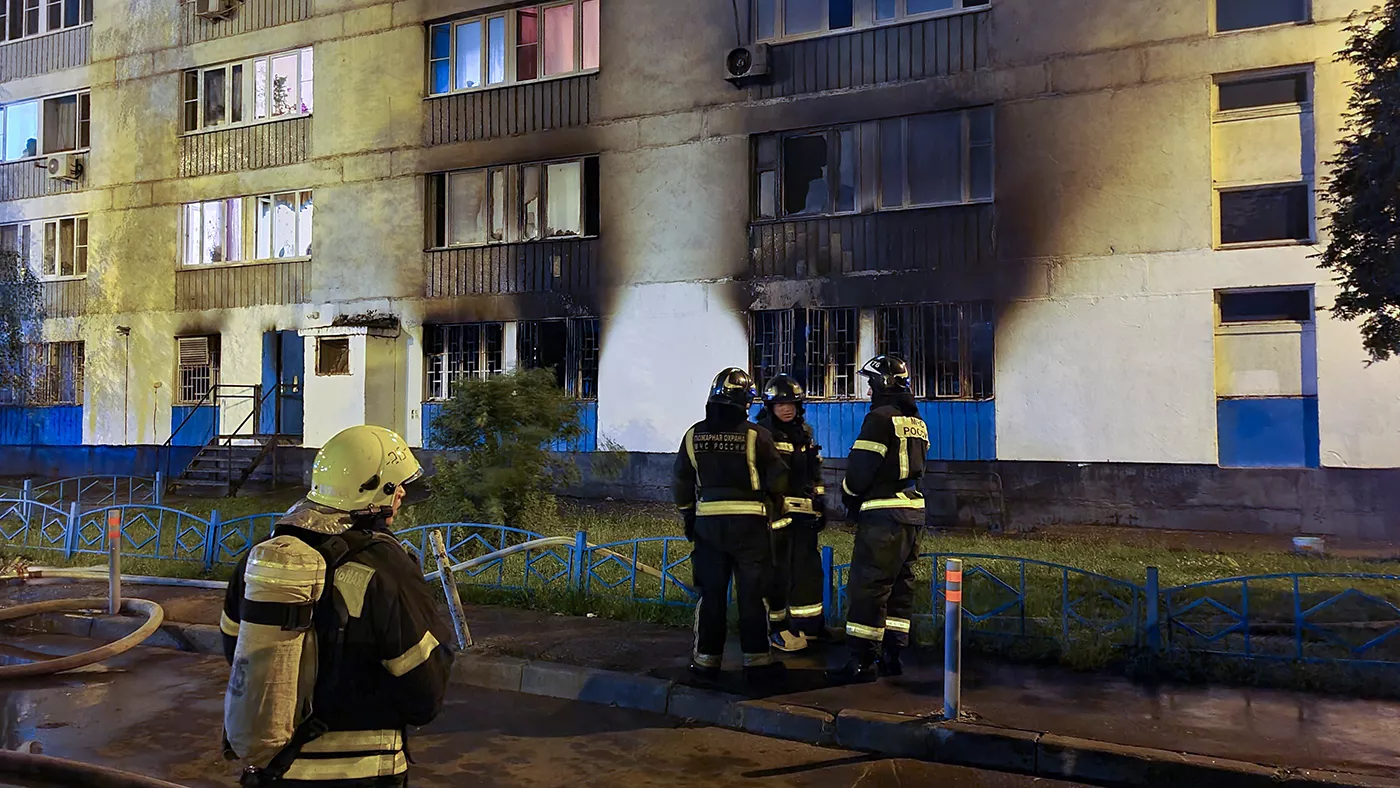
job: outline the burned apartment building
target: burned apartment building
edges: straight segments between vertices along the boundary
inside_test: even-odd
[[[1004,488],[1009,519],[1021,525],[1060,520],[1379,535],[1395,502],[1386,470],[1400,465],[1400,365],[1366,366],[1356,326],[1327,316],[1335,288],[1311,260],[1326,232],[1317,194],[1345,112],[1344,19],[1370,0],[571,0],[525,3],[484,0],[5,0],[0,7],[0,244],[20,252],[41,281],[42,332],[32,348],[34,383],[9,389],[0,412],[2,474],[153,473],[173,446],[181,464],[220,434],[291,457],[355,423],[381,423],[431,448],[431,422],[457,381],[522,366],[547,366],[581,403],[586,435],[574,452],[619,445],[633,454],[631,469],[609,492],[653,496],[666,485],[666,456],[701,409],[710,377],[727,365],[802,374],[815,398],[807,413],[837,467],[867,406],[854,370],[876,352],[908,356],[933,439],[931,492]]]

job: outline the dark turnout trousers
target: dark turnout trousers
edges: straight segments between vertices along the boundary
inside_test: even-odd
[[[816,636],[824,629],[824,614],[822,603],[824,578],[818,542],[818,518],[812,515],[795,514],[778,521],[773,526],[774,560],[775,567],[773,589],[769,597],[769,613],[772,630],[776,632],[786,629],[798,633]]]
[[[695,640],[693,660],[698,667],[720,668],[727,630],[728,587],[732,576],[738,605],[740,642],[744,656],[744,667],[758,667],[772,662],[769,649],[766,595],[772,581],[772,547],[767,519],[762,516],[727,515],[697,517],[695,547],[691,557],[694,582],[700,595],[695,614]]]
[[[901,647],[908,645],[911,619],[915,603],[915,583],[913,567],[918,557],[918,526],[904,523],[898,515],[877,510],[862,512],[859,517],[847,588],[849,603],[846,631],[852,651],[869,650],[883,641]]]

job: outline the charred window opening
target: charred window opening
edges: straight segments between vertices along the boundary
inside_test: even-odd
[[[429,248],[468,247],[542,240],[596,237],[600,231],[599,164],[597,156],[577,159],[476,169],[430,175],[428,183],[429,237],[425,240]]]
[[[350,355],[350,341],[348,337],[333,338],[329,337],[319,337],[317,343],[316,375],[321,376],[339,376],[351,374]]]
[[[433,326],[426,327],[425,336],[426,365],[427,375],[425,399],[437,401],[451,399],[459,382],[471,378],[482,379],[503,371],[504,323],[476,323]]]
[[[858,396],[856,377],[858,346],[858,311],[853,308],[795,308],[786,310],[758,311],[750,314],[751,368],[760,387],[773,377],[783,373],[793,374],[801,381],[811,399],[848,399]]]
[[[599,335],[599,321],[595,318],[578,318],[565,320],[522,321],[519,325],[518,344],[519,364],[526,369],[548,369],[553,371],[557,385],[576,398],[588,400],[597,399],[598,367],[600,350]]]
[[[1216,0],[1216,30],[1224,32],[1291,23],[1302,23],[1308,21],[1308,0]]]
[[[1285,241],[1309,242],[1312,238],[1310,189],[1307,184],[1286,185],[1223,191],[1219,194],[1221,244],[1234,244]]]
[[[985,400],[994,397],[994,310],[990,300],[964,303],[939,303],[886,307],[876,310],[876,353],[897,355],[909,362],[915,397],[927,399]]]
[[[24,367],[20,374],[12,377],[0,389],[0,404],[40,407],[82,405],[84,394],[84,343],[80,341],[73,342],[29,343],[23,346],[22,357]]]
[[[851,126],[763,135],[754,139],[751,197],[755,221],[961,204],[992,200],[994,195],[993,125],[992,108],[983,108],[886,119]]]
[[[177,337],[177,356],[178,404],[197,404],[208,399],[218,384],[220,345],[220,335]]]

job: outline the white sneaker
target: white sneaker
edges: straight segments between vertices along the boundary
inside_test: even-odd
[[[784,652],[796,652],[805,649],[808,645],[807,637],[803,634],[797,634],[784,630],[785,631],[775,632],[770,636],[770,640],[774,648]]]

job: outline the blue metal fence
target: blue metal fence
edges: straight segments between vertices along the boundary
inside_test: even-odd
[[[922,553],[914,574],[919,594],[914,619],[941,632],[945,583],[942,570],[948,558],[963,559],[964,627],[982,635],[1063,645],[1091,640],[1108,646],[1271,660],[1400,666],[1400,575],[1300,573],[1224,578],[1162,589],[1151,567],[1143,584],[1063,565],[1007,555]],[[426,573],[437,571],[428,542],[428,532],[441,529],[458,578],[479,586],[525,592],[552,590],[669,606],[690,606],[696,597],[686,571],[692,546],[681,537],[649,537],[595,545],[581,532],[564,538],[496,525],[453,523],[409,528],[396,534],[416,554]],[[0,544],[71,557],[106,553],[109,517],[120,522],[124,556],[190,562],[206,569],[235,563],[251,545],[268,536],[281,513],[264,513],[223,522],[216,511],[208,519],[151,502],[80,508],[76,501],[58,505],[31,498],[0,498]],[[825,575],[824,605],[829,620],[836,624],[846,608],[849,564],[836,564],[830,546],[821,554]]]

